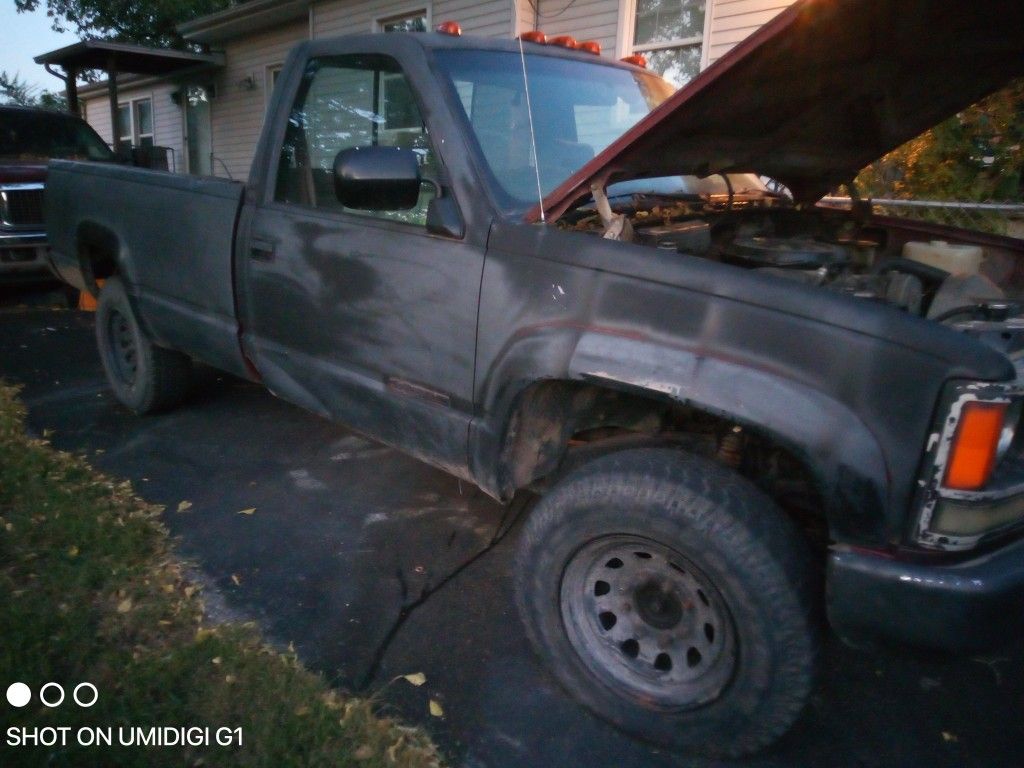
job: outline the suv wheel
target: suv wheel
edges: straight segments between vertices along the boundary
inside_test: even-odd
[[[715,756],[736,756],[756,751],[780,737],[796,719],[810,693],[816,649],[815,626],[811,616],[810,565],[801,535],[770,499],[734,472],[705,460],[670,449],[639,449],[603,456],[571,473],[540,502],[525,526],[517,561],[517,603],[532,642],[568,692],[599,715],[633,735],[672,749]]]

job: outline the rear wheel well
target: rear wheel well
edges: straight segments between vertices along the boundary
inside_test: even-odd
[[[630,447],[671,446],[703,456],[738,472],[763,490],[800,525],[816,548],[826,546],[829,536],[820,484],[809,462],[775,436],[760,432],[726,417],[647,392],[629,391],[581,382],[555,380],[536,383],[520,396],[508,429],[501,459],[502,483],[509,495],[519,488],[548,486],[572,469],[600,455]]]
[[[82,274],[87,290],[94,296],[98,296],[99,291],[98,280],[103,280],[119,273],[120,251],[120,243],[116,235],[110,230],[99,225],[85,223],[79,228],[77,240],[77,251]]]

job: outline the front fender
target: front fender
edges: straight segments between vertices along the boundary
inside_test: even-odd
[[[1014,374],[1005,357],[947,328],[889,307],[752,270],[551,228],[496,225],[492,231],[481,294],[475,391],[477,414],[470,443],[475,476],[500,477],[501,450],[521,393],[543,380],[584,381],[651,394],[700,407],[773,437],[801,457],[817,476],[834,538],[873,546],[903,542],[925,447],[943,385],[952,379],[1003,380]]]
[[[775,369],[659,341],[648,340],[609,328],[585,329],[553,323],[520,335],[491,371],[490,419],[473,422],[471,461],[482,486],[496,496],[502,496],[500,469],[520,412],[539,405],[528,397],[543,382],[576,382],[693,407],[741,425],[784,446],[811,471],[827,507],[823,510],[835,539],[879,545],[895,535],[887,511],[892,473],[879,440],[855,411],[841,401]],[[557,422],[539,439],[559,441]],[[541,407],[556,421],[559,406],[544,401]]]
[[[831,527],[860,538],[882,539],[885,528],[885,502],[890,492],[890,471],[878,440],[855,412],[841,402],[798,381],[786,378],[781,372],[753,366],[703,352],[596,333],[583,333],[569,363],[570,378],[643,393],[655,394],[729,420],[775,440],[799,457],[815,476],[827,506],[825,511]]]

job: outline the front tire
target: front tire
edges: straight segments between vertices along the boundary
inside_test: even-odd
[[[96,337],[101,360],[109,384],[117,400],[137,414],[152,413],[173,407],[186,397],[191,388],[192,361],[189,357],[181,353],[156,346],[145,333],[129,300],[122,279],[112,276],[104,284],[100,292],[96,314]]]
[[[793,725],[810,693],[817,646],[809,584],[811,571],[801,534],[767,497],[733,471],[673,449],[639,449],[603,456],[571,473],[540,502],[524,528],[517,561],[517,601],[530,639],[565,689],[588,708],[630,734],[670,749],[713,756],[740,756],[767,746]]]

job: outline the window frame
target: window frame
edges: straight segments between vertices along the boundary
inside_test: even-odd
[[[114,147],[127,143],[129,147],[134,146],[134,111],[130,100],[126,103],[119,103],[117,107],[117,125],[113,126],[112,133]],[[128,136],[122,135],[121,126],[121,110],[127,110],[128,120]]]
[[[135,97],[118,103],[117,108],[119,120],[122,109],[128,109],[129,127],[130,136],[121,136],[118,124],[112,127],[113,142],[115,146],[126,143],[131,147],[140,147],[142,138],[151,138],[154,143],[150,146],[155,146],[155,121],[154,100],[152,94]],[[139,129],[138,109],[137,104],[144,101],[150,101],[151,132],[141,133]]]
[[[386,34],[383,28],[386,24],[414,17],[421,17],[425,18],[425,25],[428,32],[432,29],[432,4],[423,5],[413,4],[401,9],[394,13],[385,16],[377,17],[371,22],[371,32],[376,33]]]
[[[151,95],[130,100],[132,110],[133,146],[143,146],[141,141],[145,138],[149,138],[152,142],[149,146],[155,146],[155,118],[154,101]],[[149,101],[150,120],[151,124],[149,133],[142,133],[140,126],[141,121],[138,117],[139,104]]]
[[[363,211],[355,209],[316,206],[277,198],[280,170],[280,159],[287,136],[287,119],[275,138],[276,151],[270,154],[272,160],[264,181],[263,205],[301,210],[305,214],[333,220],[339,217],[388,228],[396,227],[400,230],[409,230],[425,235],[430,235],[424,224],[393,219],[374,211]],[[405,76],[427,137],[431,136],[432,132],[425,116],[423,102],[401,58],[390,53],[379,51],[353,51],[342,53],[313,55],[306,59],[300,71],[305,72],[310,63],[317,59],[330,59],[368,55],[390,58],[398,65],[400,72],[387,74]],[[297,87],[289,86],[287,115],[291,113],[298,97],[303,91],[301,78]],[[430,149],[437,161],[439,178],[445,177],[444,161],[437,147],[431,142]]]
[[[645,54],[651,52],[699,45],[701,49],[700,62],[700,72],[709,66],[710,37],[714,7],[714,0],[706,0],[704,23],[701,35],[696,35],[686,38],[680,38],[663,42],[634,45],[633,41],[636,29],[637,0],[626,0],[620,3],[617,33],[617,57],[621,58],[636,54]]]

